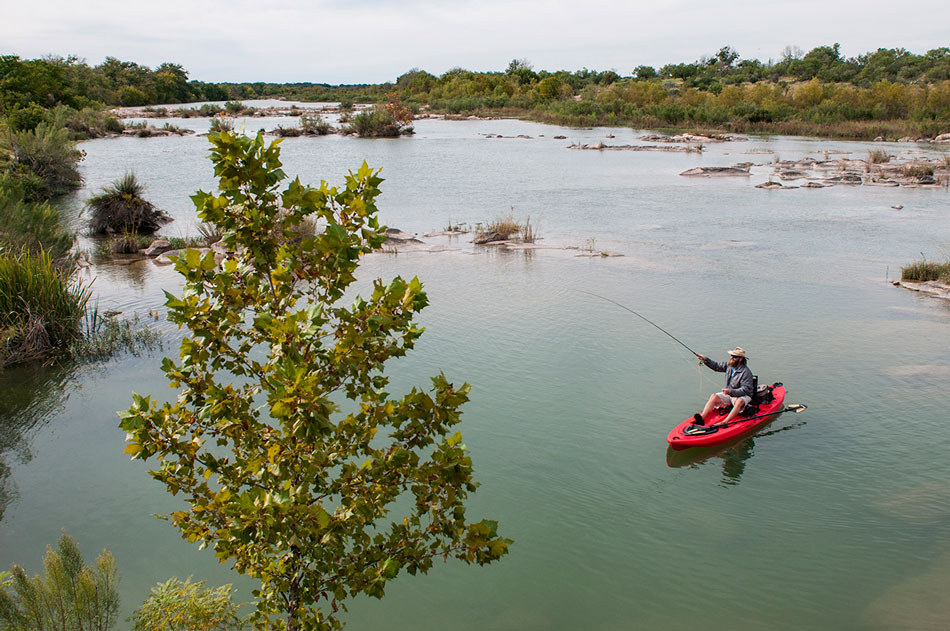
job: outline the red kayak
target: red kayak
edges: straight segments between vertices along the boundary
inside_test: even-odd
[[[715,408],[705,417],[703,426],[696,425],[691,417],[675,427],[670,433],[667,440],[674,450],[682,450],[692,447],[711,446],[726,442],[747,433],[764,424],[785,410],[783,406],[785,398],[785,388],[780,382],[772,385],[760,388],[753,399],[753,414],[741,415],[732,420],[728,426],[715,426],[728,415],[728,408]]]

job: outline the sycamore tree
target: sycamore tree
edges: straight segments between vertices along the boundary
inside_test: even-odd
[[[200,192],[192,197],[200,219],[220,229],[225,257],[189,250],[179,256],[175,267],[185,278],[181,296],[168,295],[169,319],[187,329],[178,362],[166,358],[161,367],[178,393],[177,400],[162,405],[135,393],[131,408],[119,414],[132,458],[158,461],[151,475],[187,501],[187,508],[168,515],[186,540],[213,547],[218,558],[260,581],[253,621],[259,629],[340,629],[344,599],[362,593],[381,598],[387,582],[401,572],[427,572],[437,558],[486,564],[506,554],[510,541],[497,535],[495,521],[466,521],[465,499],[476,488],[471,460],[456,428],[470,385],[453,386],[442,374],[432,378],[431,390],[415,389],[399,398],[388,394],[384,362],[407,354],[423,331],[412,319],[428,302],[419,280],[374,281],[370,295],[342,304],[362,256],[380,248],[385,238],[375,204],[382,178],[365,164],[341,186],[304,187],[297,178],[279,191],[283,179],[278,145],[226,132],[209,136],[219,195]]]

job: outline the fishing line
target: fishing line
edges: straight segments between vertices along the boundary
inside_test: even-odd
[[[585,290],[576,289],[576,291],[596,297],[620,307],[625,310],[635,315],[659,330],[672,339],[695,356],[699,355],[684,343],[658,325],[641,314],[618,302],[598,294]],[[704,387],[704,383],[708,378],[700,368],[702,363],[701,359],[697,365],[698,387],[698,391],[702,394]]]
[[[584,290],[575,290],[598,298],[599,298],[622,308],[638,317],[659,330],[679,344],[698,358],[699,354],[667,331],[641,314],[631,309],[620,303],[613,300],[592,292]]]

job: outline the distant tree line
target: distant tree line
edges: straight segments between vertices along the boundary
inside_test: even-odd
[[[57,106],[86,112],[95,108],[187,102],[272,98],[349,103],[384,103],[394,91],[411,111],[425,109],[452,114],[503,114],[576,125],[707,126],[742,131],[766,131],[854,137],[900,134],[931,135],[945,131],[950,117],[950,47],[937,48],[918,55],[901,48],[881,49],[851,58],[842,57],[839,44],[817,47],[807,53],[787,46],[778,60],[742,59],[738,51],[728,46],[690,63],[667,64],[661,67],[637,66],[626,76],[612,70],[536,71],[527,59],[513,59],[504,71],[477,72],[455,67],[439,76],[414,68],[391,82],[376,84],[331,85],[318,83],[209,83],[191,80],[181,65],[165,62],[154,69],[110,57],[94,67],[75,57],[22,60],[15,56],[0,57],[0,111],[11,129],[31,129],[48,117],[46,111]],[[85,129],[109,126],[74,122],[69,127],[81,138]]]

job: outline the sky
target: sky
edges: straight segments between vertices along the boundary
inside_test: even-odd
[[[950,0],[917,0],[902,11],[899,2],[874,0],[722,0],[715,2],[692,0],[572,0],[352,0],[229,0],[217,3],[176,0],[145,2],[106,0],[0,0],[0,54],[13,54],[25,59],[73,55],[95,66],[109,56],[154,68],[164,62],[180,63],[193,79],[210,82],[252,82],[377,83],[391,81],[412,68],[438,75],[457,67],[478,71],[503,71],[512,59],[526,59],[535,70],[612,70],[628,76],[636,66],[691,62],[731,45],[744,58],[779,59],[787,45],[807,51],[817,46],[839,43],[845,58],[881,48],[903,48],[918,54],[937,47],[950,47]]]

